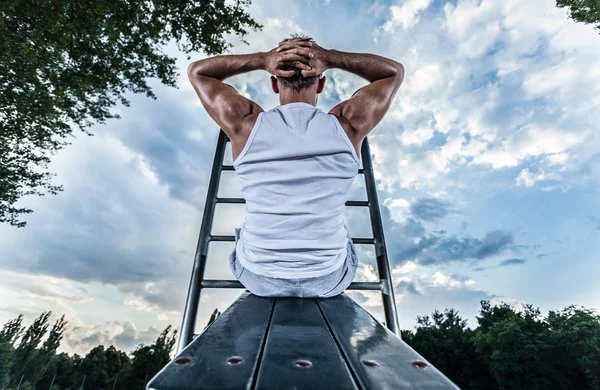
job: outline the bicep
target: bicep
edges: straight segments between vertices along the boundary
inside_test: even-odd
[[[332,109],[329,113],[345,118],[356,132],[359,139],[364,139],[368,134],[383,118],[387,112],[403,80],[403,73],[398,75],[375,81],[361,88],[355,92],[351,98],[339,104]]]
[[[211,118],[221,127],[230,138],[236,134],[242,127],[244,120],[250,115],[257,112],[263,111],[259,105],[239,94],[237,90],[232,86],[214,78],[192,73],[188,73],[188,77],[202,104]]]

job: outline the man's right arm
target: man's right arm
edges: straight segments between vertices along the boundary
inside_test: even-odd
[[[356,91],[350,99],[342,102],[331,109],[329,113],[349,123],[354,134],[353,140],[360,150],[361,142],[369,133],[383,118],[387,112],[404,78],[404,66],[398,62],[381,56],[372,54],[352,53],[335,50],[326,50],[325,63],[327,68],[337,68],[348,71],[368,80],[370,84],[363,87]]]

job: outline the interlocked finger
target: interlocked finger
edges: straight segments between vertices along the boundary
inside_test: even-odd
[[[297,67],[300,69],[311,69],[309,62],[309,58],[302,55],[291,53],[285,53],[279,57],[279,64],[292,65]]]
[[[276,51],[281,53],[284,54],[290,53],[292,54],[296,54],[304,56],[308,58],[312,58],[312,51],[310,48],[302,47],[293,47],[293,48],[286,50],[281,50],[277,49]]]
[[[308,41],[293,40],[295,41],[290,41],[280,42],[278,46],[277,51],[281,51],[290,49],[296,47],[305,47],[310,48],[312,45],[312,43]]]

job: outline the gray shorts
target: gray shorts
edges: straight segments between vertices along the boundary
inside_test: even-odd
[[[250,292],[258,296],[271,297],[286,297],[327,298],[342,294],[354,279],[358,265],[358,259],[354,245],[349,236],[347,247],[348,254],[344,263],[339,269],[329,274],[317,277],[307,278],[297,278],[287,279],[262,276],[251,272],[243,266],[237,259],[235,246],[229,257],[230,266],[233,274]],[[239,237],[240,228],[235,228],[235,238],[236,244]]]

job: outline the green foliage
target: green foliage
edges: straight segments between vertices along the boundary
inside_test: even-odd
[[[156,341],[149,346],[140,345],[132,354],[133,358],[131,364],[126,372],[123,383],[125,388],[140,388],[171,360],[170,355],[176,341],[176,331],[171,329],[169,325],[158,337]]]
[[[488,367],[480,361],[473,340],[473,331],[467,328],[467,321],[462,319],[455,310],[450,309],[441,313],[435,310],[431,317],[427,316],[417,318],[417,327],[415,333],[407,331],[403,335],[403,339],[423,356],[434,364],[436,368],[445,373],[461,388],[482,389],[489,389],[494,388],[494,384],[490,377]]]
[[[455,310],[447,310],[443,313],[436,311],[430,316],[419,317],[415,332],[403,331],[403,339],[463,389],[600,389],[600,316],[592,310],[570,306],[561,311],[550,311],[547,317],[543,317],[538,309],[526,304],[521,311],[506,304],[493,306],[487,301],[482,301],[479,315],[477,319],[478,327],[471,331]]]
[[[63,189],[51,183],[52,176],[47,167],[52,155],[65,146],[74,128],[78,128],[90,136],[89,126],[120,116],[109,111],[118,102],[129,107],[129,102],[125,97],[126,92],[143,93],[152,98],[156,97],[146,82],[146,78],[156,78],[168,86],[176,86],[175,60],[162,52],[169,40],[175,40],[178,48],[186,53],[201,50],[210,55],[221,54],[233,45],[225,43],[224,34],[231,33],[244,37],[248,28],[262,29],[245,11],[251,0],[238,0],[234,5],[225,5],[225,1],[179,0],[128,1],[124,0],[57,0],[36,4],[23,0],[0,1],[0,221],[19,227],[26,225],[18,217],[33,210],[16,206],[16,202],[24,195],[55,194]]]
[[[51,312],[44,312],[28,327],[21,338],[12,355],[13,364],[12,367],[13,384],[24,374],[28,378],[36,376],[35,372],[37,369],[38,348],[43,338],[47,332],[49,326],[48,322]]]
[[[568,8],[568,17],[576,21],[587,24],[596,24],[595,29],[600,29],[600,1],[596,0],[556,0],[557,7],[562,8]]]

